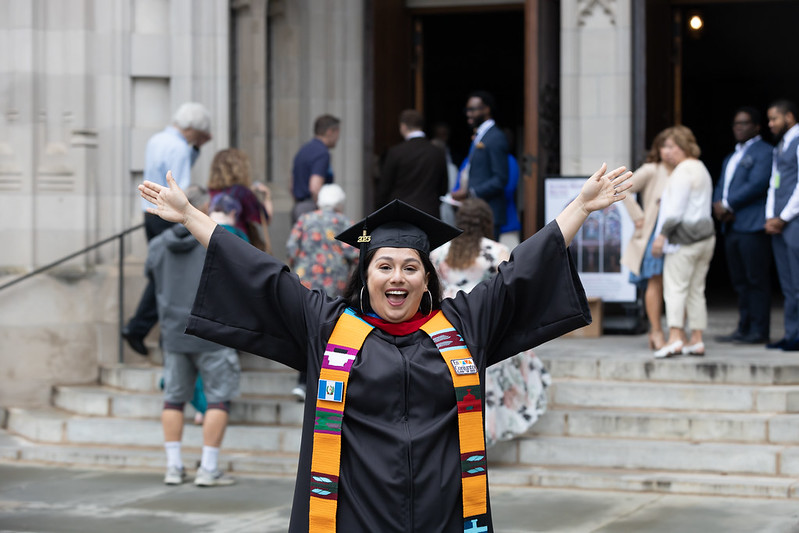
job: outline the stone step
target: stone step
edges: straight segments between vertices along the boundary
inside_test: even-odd
[[[163,375],[163,367],[148,365],[115,365],[100,368],[100,383],[109,386],[124,390],[142,392],[160,392],[160,381]],[[254,370],[242,371],[240,383],[241,394],[270,395],[288,395],[296,384],[298,373],[280,364],[280,368],[258,371]]]
[[[548,392],[551,406],[568,407],[584,407],[622,409],[658,409],[674,411],[703,411],[781,413],[799,413],[799,386],[756,386],[686,383],[659,383],[620,381],[607,381],[556,379]]]
[[[55,386],[53,393],[53,403],[55,407],[80,415],[131,418],[160,418],[163,405],[163,393],[147,392],[130,392],[102,386]],[[302,424],[303,404],[291,396],[273,396],[265,397],[241,396],[231,400],[230,423],[288,425],[298,426]],[[195,411],[188,402],[184,411],[187,418],[193,418]]]
[[[689,472],[638,471],[614,469],[564,468],[497,464],[491,460],[493,448],[488,451],[490,465],[489,481],[492,486],[526,486],[553,488],[639,492],[654,492],[666,494],[705,495],[767,498],[778,499],[799,498],[799,479],[784,477],[705,474]],[[33,443],[0,429],[0,461],[40,464],[55,464],[87,468],[123,468],[159,471],[163,470],[165,461],[163,447],[80,446]],[[237,475],[261,474],[294,476],[297,468],[297,455],[278,453],[247,453],[227,450],[223,447],[220,457],[220,468]],[[200,449],[184,447],[182,451],[184,461],[191,476],[200,457]]]
[[[287,368],[284,364],[276,362],[266,358],[261,357],[245,352],[239,352],[239,359],[242,370],[273,370],[282,372],[285,371],[294,371]]]
[[[42,443],[135,446],[162,446],[163,434],[160,421],[156,420],[77,416],[55,408],[26,409],[20,408],[10,408],[7,423],[8,430],[27,439]],[[224,449],[254,452],[269,452],[298,453],[301,437],[301,427],[265,425],[256,426],[231,424],[227,427],[223,445]],[[187,423],[184,427],[183,443],[189,447],[202,447],[202,427]]]
[[[641,350],[636,355],[622,349],[617,356],[607,353],[607,345],[600,344],[595,348],[586,345],[587,339],[572,339],[560,338],[557,343],[551,342],[536,349],[536,353],[554,378],[567,378],[624,381],[682,382],[757,385],[799,385],[799,360],[788,355],[759,348],[756,355],[750,353],[752,348],[739,354],[736,347],[725,347],[726,352],[704,357],[683,357],[660,360],[653,359],[650,352]],[[593,353],[598,350],[603,353]]]
[[[21,446],[12,459],[6,456],[5,460],[12,460],[36,463],[57,464],[80,467],[101,467],[128,468],[138,470],[163,470],[165,466],[165,453],[163,449],[147,448],[136,449],[86,446],[51,445]],[[296,476],[298,455],[276,454],[255,455],[229,451],[223,447],[220,456],[220,468],[227,472],[253,474],[286,475]],[[182,449],[182,457],[187,468],[192,474],[201,456],[200,450]],[[4,457],[0,451],[0,458]]]
[[[507,464],[554,467],[604,468],[677,472],[699,472],[711,474],[741,474],[767,476],[784,476],[795,475],[799,470],[799,447],[759,444],[733,443],[700,443],[631,439],[537,436],[532,438],[528,437],[513,441],[499,443],[492,448],[492,456],[495,461]]]
[[[101,467],[128,468],[138,470],[163,470],[165,463],[165,453],[163,447],[146,447],[73,445],[41,444],[32,442],[0,430],[0,460],[36,463],[57,464],[80,467]],[[289,453],[255,453],[231,451],[223,447],[220,456],[220,468],[226,471],[250,474],[296,475],[298,455]],[[201,457],[201,448],[184,446],[181,451],[184,463],[189,471],[193,472]]]
[[[699,442],[744,442],[762,444],[782,444],[799,445],[799,415],[764,413],[717,413],[695,412],[630,411],[599,409],[573,409],[551,408],[535,423],[530,432],[537,435],[584,437],[629,438]]]
[[[799,482],[797,478],[743,475],[726,475],[693,473],[621,470],[617,469],[559,468],[551,467],[496,466],[489,467],[489,480],[491,485],[529,486],[550,488],[637,492],[710,496],[748,497],[778,499],[799,498]]]

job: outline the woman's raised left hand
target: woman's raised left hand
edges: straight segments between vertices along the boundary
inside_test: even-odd
[[[589,213],[603,209],[618,201],[622,200],[627,196],[622,193],[631,187],[632,183],[627,181],[633,174],[623,166],[607,172],[607,164],[603,163],[599,170],[590,177],[583,186],[579,195],[578,200],[585,211]]]

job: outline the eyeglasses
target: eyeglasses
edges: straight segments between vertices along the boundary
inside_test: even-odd
[[[472,112],[476,112],[480,111],[484,108],[483,104],[478,106],[473,106],[464,108],[464,112],[467,113]]]

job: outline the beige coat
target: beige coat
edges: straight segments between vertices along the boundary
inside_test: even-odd
[[[629,193],[623,202],[633,221],[643,220],[642,228],[636,228],[621,258],[621,263],[636,275],[640,275],[641,265],[647,244],[656,224],[659,210],[660,201],[669,173],[667,167],[661,163],[646,163],[637,170],[630,179],[633,186],[626,192],[631,193],[639,193],[642,199],[643,209]]]

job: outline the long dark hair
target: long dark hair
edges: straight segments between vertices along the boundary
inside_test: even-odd
[[[361,278],[359,268],[355,268],[353,271],[343,295],[350,307],[363,314],[374,312],[369,301],[368,288],[364,289],[361,296],[361,289],[364,288],[364,282]],[[441,296],[442,292],[440,280],[436,271],[430,260],[428,255],[417,250],[428,278],[427,288],[430,292],[432,300],[432,305],[430,309],[423,294],[420,310],[424,315],[441,308]],[[365,260],[364,279],[366,278],[366,271],[374,256],[377,250],[375,249],[367,253],[366,257],[360,260]]]

